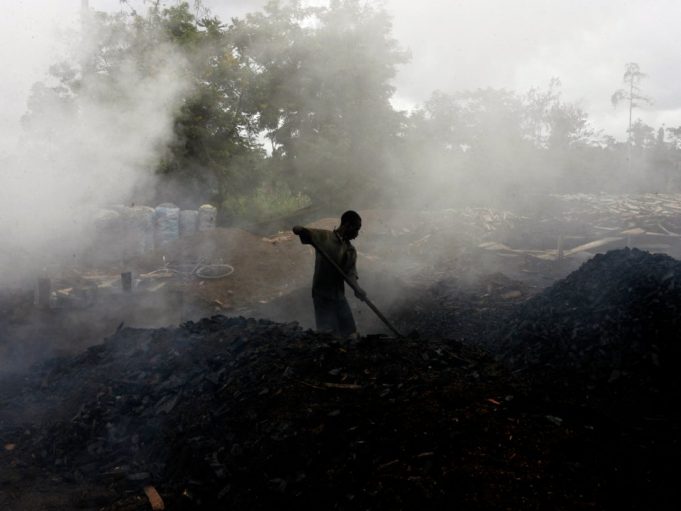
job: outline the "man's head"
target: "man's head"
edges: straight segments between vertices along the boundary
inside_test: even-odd
[[[342,236],[347,240],[352,240],[356,238],[362,225],[362,219],[356,211],[350,210],[343,213],[341,217],[341,224],[339,230]]]

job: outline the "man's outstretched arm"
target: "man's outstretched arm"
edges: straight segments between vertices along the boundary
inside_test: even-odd
[[[311,239],[311,233],[307,228],[297,225],[292,228],[293,233],[300,237],[301,243],[306,244],[311,244],[312,240]]]

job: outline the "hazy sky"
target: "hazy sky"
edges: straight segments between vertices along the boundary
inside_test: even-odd
[[[436,89],[450,92],[487,86],[525,91],[532,87],[544,87],[554,75],[562,80],[563,99],[578,103],[589,115],[595,127],[623,138],[627,114],[624,105],[614,110],[610,102],[611,92],[620,87],[625,62],[637,62],[648,77],[642,84],[643,91],[654,99],[654,105],[637,111],[635,115],[654,127],[681,125],[681,90],[676,77],[681,57],[681,3],[677,0],[590,0],[387,0],[382,3],[393,16],[395,37],[412,53],[411,63],[401,68],[395,84],[398,90],[393,103],[402,109],[421,103]],[[5,4],[0,22],[0,57],[5,64],[2,86],[4,108],[0,123],[2,134],[10,131],[24,111],[30,85],[41,78],[59,51],[58,41],[67,30],[76,28],[81,0],[14,0]],[[258,8],[265,3],[261,0],[204,0],[204,4],[224,20]],[[90,0],[91,7],[102,10],[122,9],[119,0]],[[129,4],[143,9],[143,0],[130,0]],[[2,140],[0,150],[7,146],[8,140]]]

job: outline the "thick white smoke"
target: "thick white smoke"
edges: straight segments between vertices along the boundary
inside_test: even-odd
[[[154,169],[173,136],[173,119],[187,89],[181,53],[168,44],[158,42],[146,58],[150,65],[143,70],[131,60],[117,65],[115,73],[108,75],[96,70],[82,72],[83,64],[93,59],[97,40],[107,35],[95,32],[91,37],[79,37],[78,56],[70,63],[81,76],[77,94],[53,89],[59,83],[53,78],[34,86],[27,105],[21,133],[0,134],[5,139],[19,140],[14,146],[4,147],[0,193],[0,233],[4,246],[0,253],[0,281],[27,271],[64,261],[64,257],[78,257],[78,252],[89,243],[93,212],[110,204],[130,202],[154,186]],[[17,126],[6,125],[7,130]]]

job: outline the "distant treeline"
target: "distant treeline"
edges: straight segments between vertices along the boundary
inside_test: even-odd
[[[333,0],[326,7],[303,7],[297,2],[268,4],[265,10],[226,22],[185,3],[165,8],[156,3],[145,13],[91,14],[88,32],[101,35],[91,56],[52,67],[53,83],[35,88],[25,124],[28,130],[40,120],[47,97],[67,103],[85,92],[81,84],[91,76],[115,84],[124,62],[152,75],[155,71],[152,49],[168,42],[187,56],[182,72],[192,83],[175,115],[173,144],[159,151],[157,171],[163,178],[155,200],[196,203],[207,202],[219,205],[227,221],[232,217],[262,218],[314,203],[333,207],[378,205],[453,206],[458,203],[517,197],[532,193],[590,191],[628,192],[641,191],[678,191],[681,187],[681,127],[655,130],[639,121],[632,126],[630,145],[591,129],[586,112],[560,99],[560,82],[553,78],[545,89],[522,93],[493,89],[457,92],[434,92],[428,102],[411,112],[398,111],[391,103],[395,73],[410,58],[393,37],[390,16],[383,10],[357,0]],[[456,62],[442,62],[443,67],[456,67]],[[111,90],[111,101],[116,101],[115,86]]]

